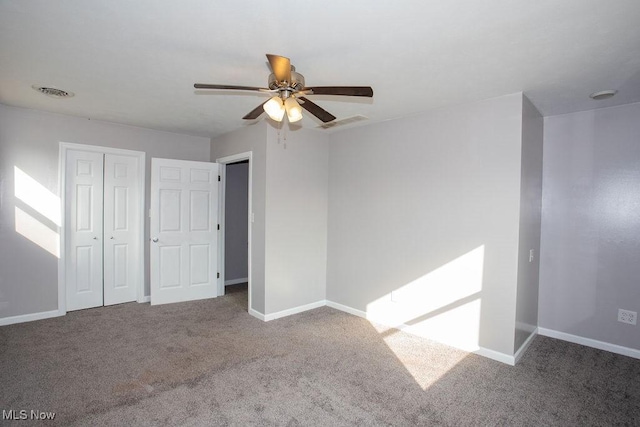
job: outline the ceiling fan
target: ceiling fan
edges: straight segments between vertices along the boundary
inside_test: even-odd
[[[271,118],[278,122],[282,121],[286,112],[289,122],[296,122],[302,119],[302,107],[325,123],[333,121],[336,117],[308,99],[307,96],[314,95],[333,95],[346,96],[373,97],[373,89],[368,86],[330,86],[306,87],[303,75],[297,72],[291,64],[290,59],[282,56],[266,54],[273,73],[268,76],[268,88],[229,85],[207,84],[197,83],[193,86],[197,89],[232,90],[237,91],[253,91],[274,95],[242,118],[248,120],[256,119],[265,111]]]

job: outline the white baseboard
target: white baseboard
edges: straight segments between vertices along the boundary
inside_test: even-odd
[[[511,366],[515,366],[516,361],[514,356],[513,356],[486,348],[480,347],[479,349],[472,352],[473,353],[496,361],[507,364]]]
[[[254,317],[260,320],[265,321],[266,321],[266,318],[264,314],[259,312],[255,310],[250,308],[248,311],[249,314]]]
[[[326,305],[335,309],[360,317],[364,318],[375,323],[377,323],[410,333],[410,327],[405,324],[390,324],[383,319],[373,317],[364,311],[331,301],[327,300]],[[472,352],[474,353],[512,366],[517,362],[514,356],[502,353],[482,347]],[[469,350],[463,349],[463,350],[467,351]],[[450,345],[445,343],[444,343],[446,345]]]
[[[248,283],[248,277],[244,278],[242,278],[227,280],[225,280],[224,285],[226,286],[244,283]]]
[[[541,327],[538,330],[538,334],[545,336],[562,340],[610,352],[638,359],[640,359],[640,350],[630,348],[592,339],[574,335]]]
[[[533,341],[535,337],[538,333],[538,328],[535,328],[524,342],[516,352],[514,356],[514,365],[519,362],[519,361],[527,350]]]
[[[326,305],[326,300],[322,300],[316,302],[284,310],[278,312],[265,315],[265,321],[269,321],[292,315],[296,314],[313,309],[321,307]]]
[[[55,317],[62,316],[67,313],[57,310],[53,310],[51,311],[43,312],[14,316],[10,317],[0,318],[0,326],[4,326],[14,324],[39,320]]]
[[[141,303],[149,303],[150,301],[150,296],[148,295],[146,296],[144,296],[137,300],[139,301],[136,302]]]
[[[366,312],[357,309],[331,301],[327,300],[326,305],[330,307],[356,316],[361,317],[366,319],[368,317],[367,316]]]

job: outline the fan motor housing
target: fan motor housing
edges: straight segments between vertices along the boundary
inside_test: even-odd
[[[276,89],[282,89],[280,88],[286,89],[288,88],[300,90],[305,87],[305,81],[303,75],[292,70],[291,73],[291,79],[292,81],[288,83],[287,87],[279,86],[274,73],[270,73],[268,80],[268,87],[273,90]]]

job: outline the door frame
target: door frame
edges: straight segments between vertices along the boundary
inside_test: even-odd
[[[139,285],[137,291],[137,302],[141,303],[149,301],[144,295],[144,288],[146,275],[145,262],[145,222],[146,190],[145,185],[146,169],[146,153],[138,151],[94,145],[88,145],[75,143],[59,142],[59,185],[61,220],[59,235],[60,244],[58,266],[58,315],[66,315],[66,251],[67,231],[65,226],[66,222],[66,161],[67,151],[72,150],[95,152],[134,157],[138,160],[138,184],[141,190],[141,196],[139,202],[139,210],[140,214],[139,223],[139,257],[141,265],[139,271]]]
[[[248,252],[247,256],[248,262],[248,268],[247,272],[248,280],[248,312],[252,311],[252,221],[253,217],[252,200],[252,172],[253,166],[252,151],[250,151],[219,158],[215,162],[220,164],[220,175],[219,206],[219,212],[220,232],[218,246],[218,257],[220,276],[218,284],[218,295],[221,296],[225,294],[225,210],[226,188],[226,165],[232,163],[247,160],[249,161],[248,176],[248,202],[247,217],[248,239]]]

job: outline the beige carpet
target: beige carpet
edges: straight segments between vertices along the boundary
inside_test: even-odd
[[[246,291],[240,290],[218,299],[160,306],[133,303],[69,313],[64,317],[0,328],[0,410],[33,410],[57,412],[55,421],[37,425],[307,425],[532,425],[582,426],[587,425],[638,425],[640,418],[640,360],[633,359],[538,336],[518,367],[512,367],[393,330],[373,326],[365,320],[325,307],[266,323],[249,316],[246,311]]]

